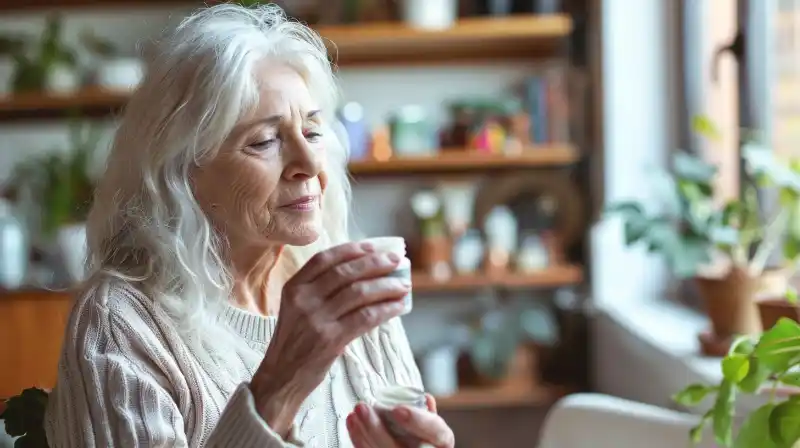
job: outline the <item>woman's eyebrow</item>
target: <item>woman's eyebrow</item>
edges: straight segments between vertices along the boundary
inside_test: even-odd
[[[309,112],[308,112],[306,116],[306,121],[317,123],[320,121],[320,110],[313,110]]]
[[[258,119],[256,123],[268,125],[276,125],[285,119],[285,116],[281,114],[277,114],[268,117],[264,119],[259,120]],[[311,111],[306,114],[305,121],[318,121],[320,114],[321,110],[317,109]]]

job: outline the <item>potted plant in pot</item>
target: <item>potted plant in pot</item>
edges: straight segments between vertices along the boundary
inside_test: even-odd
[[[12,92],[48,91],[54,93],[70,93],[80,87],[80,76],[77,69],[77,58],[74,50],[63,43],[61,39],[61,20],[59,16],[54,15],[49,17],[44,31],[38,41],[28,35],[0,35],[0,55],[10,58],[14,64],[14,71],[11,81],[11,88]]]
[[[718,384],[692,384],[672,397],[674,401],[684,406],[695,407],[709,399],[713,399],[713,405],[703,415],[700,423],[690,431],[690,438],[695,443],[700,441],[704,427],[711,423],[716,443],[724,447],[745,448],[778,448],[798,446],[800,439],[800,427],[797,423],[800,416],[800,343],[800,324],[788,319],[780,319],[774,326],[759,336],[744,336],[737,339],[721,362],[722,378]],[[743,394],[763,394],[766,403],[748,415],[738,416],[735,411],[736,398]],[[740,417],[744,417],[743,423],[735,431],[735,421]]]
[[[71,150],[64,152],[54,151],[39,157],[26,160],[16,167],[12,176],[12,183],[19,189],[27,189],[36,200],[38,205],[38,219],[44,252],[56,259],[64,269],[65,282],[73,283],[82,280],[86,253],[85,228],[85,220],[91,205],[94,188],[94,179],[91,167],[96,163],[95,156],[100,137],[99,130],[79,123],[74,123],[70,129]]]
[[[761,181],[761,187],[767,191],[772,190],[777,200],[776,210],[769,219],[772,230],[770,246],[780,249],[784,264],[784,275],[794,274],[800,259],[800,193],[800,160],[778,161],[771,151],[763,151],[757,146],[746,144],[744,150],[751,153],[751,170]],[[787,318],[800,322],[800,309],[797,305],[797,291],[792,287],[781,284],[783,290],[775,288],[773,294],[758,299],[758,306],[763,328],[772,328],[780,318]]]
[[[620,215],[624,221],[625,240],[628,245],[645,244],[649,251],[662,254],[678,278],[692,278],[702,299],[712,326],[711,337],[701,338],[707,353],[723,355],[736,335],[760,333],[762,327],[755,298],[762,294],[784,294],[787,278],[800,251],[800,240],[790,234],[784,239],[787,230],[800,226],[795,210],[800,203],[800,179],[789,175],[792,171],[790,167],[779,162],[770,150],[751,138],[742,148],[742,157],[749,176],[743,180],[742,196],[720,204],[714,196],[713,182],[717,169],[700,159],[685,153],[677,153],[673,159],[673,175],[666,179],[665,208],[656,212],[649,212],[647,205],[632,201],[613,204],[607,211]],[[757,189],[771,186],[778,190],[781,201],[776,210],[763,220],[766,205]],[[780,269],[767,269],[768,258],[783,244],[787,264]],[[711,123],[701,117],[695,120],[695,129],[710,138],[716,138],[717,134]]]
[[[139,57],[126,53],[109,41],[99,37],[89,30],[84,30],[80,37],[83,43],[96,59],[91,77],[94,84],[103,89],[111,91],[128,92],[136,89],[144,76],[145,64]]]
[[[521,381],[528,385],[533,382],[538,373],[536,354],[532,346],[551,346],[556,342],[558,331],[553,313],[542,307],[509,306],[503,309],[496,309],[482,315],[474,325],[471,344],[462,365],[462,369],[466,382],[481,386],[501,386]]]

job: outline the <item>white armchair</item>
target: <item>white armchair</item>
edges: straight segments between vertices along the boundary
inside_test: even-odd
[[[549,413],[544,423],[539,448],[679,448],[690,447],[689,430],[699,422],[699,417],[671,410],[606,395],[585,393],[567,396],[558,402]],[[714,447],[711,434],[704,434],[704,442],[699,447]]]

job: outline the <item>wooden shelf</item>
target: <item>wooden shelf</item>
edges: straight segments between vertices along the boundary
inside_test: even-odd
[[[528,148],[518,155],[502,155],[484,154],[464,149],[446,149],[435,156],[405,157],[394,158],[386,161],[368,160],[350,162],[349,167],[351,174],[359,176],[390,175],[410,175],[428,173],[461,172],[512,169],[520,169],[566,165],[579,161],[580,157],[575,149],[566,145],[554,145]]]
[[[97,89],[86,89],[73,94],[63,95],[40,93],[23,93],[0,96],[0,121],[6,121],[37,118],[62,118],[72,111],[80,112],[81,116],[107,115],[120,109],[128,99],[128,93],[113,92]]]
[[[455,395],[436,397],[438,411],[456,411],[501,408],[550,406],[571,391],[567,388],[559,386],[537,385],[521,385],[517,387],[485,388],[472,387],[460,389]]]
[[[528,274],[514,273],[505,274],[501,276],[491,277],[479,274],[471,275],[455,276],[445,281],[439,281],[423,273],[414,273],[412,279],[412,288],[415,293],[436,293],[459,292],[489,288],[510,289],[541,288],[555,287],[578,284],[583,281],[583,271],[580,266],[572,265],[550,267],[540,272]]]
[[[59,10],[77,8],[101,8],[105,9],[112,8],[132,8],[155,7],[159,8],[187,6],[195,6],[199,3],[185,0],[181,1],[165,0],[27,0],[23,1],[19,0],[0,0],[0,11],[32,11],[52,9],[53,10]]]
[[[572,32],[572,21],[568,15],[524,15],[503,17],[471,18],[460,19],[454,27],[438,31],[419,30],[398,22],[369,23],[352,26],[328,26],[316,28],[326,41],[333,61],[340,66],[357,65],[386,65],[460,62],[526,58],[553,52],[555,46]]]

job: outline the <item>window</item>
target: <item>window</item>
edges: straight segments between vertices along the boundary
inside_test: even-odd
[[[736,54],[731,48],[738,31],[738,10],[737,0],[684,0],[682,43],[684,70],[684,88],[688,112],[683,119],[688,123],[694,115],[708,116],[720,130],[721,137],[719,141],[704,140],[692,134],[688,124],[684,127],[689,148],[720,168],[716,189],[719,200],[723,201],[739,195],[739,171],[740,85],[739,67]]]
[[[762,124],[776,152],[783,156],[792,157],[800,157],[800,75],[800,0],[769,0],[760,5],[752,5],[748,13],[749,25],[748,37],[754,46],[752,54],[761,49],[762,57],[755,53],[756,60],[748,64],[748,70],[751,74],[752,81],[751,106],[753,124]]]

